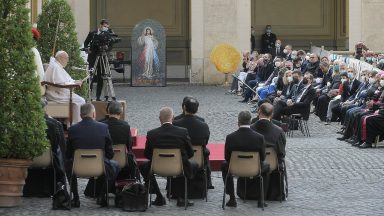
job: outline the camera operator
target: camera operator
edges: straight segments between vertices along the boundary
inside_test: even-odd
[[[105,69],[101,63],[101,59],[99,60],[97,65],[95,65],[96,58],[101,55],[103,51],[108,52],[112,49],[112,44],[114,41],[107,40],[106,42],[104,39],[106,35],[108,39],[113,36],[116,36],[113,32],[109,27],[109,22],[105,19],[100,20],[100,25],[97,30],[89,32],[88,36],[84,42],[84,48],[88,55],[87,60],[89,64],[89,69],[91,69],[97,67],[97,74],[95,74],[90,85],[91,85],[91,89],[94,82],[97,82],[96,96],[96,100],[100,102],[100,97],[102,92],[103,86],[103,77],[105,74]],[[109,68],[109,63],[107,60],[107,65]]]

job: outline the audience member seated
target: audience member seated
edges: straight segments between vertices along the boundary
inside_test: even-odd
[[[319,77],[323,77],[323,74],[319,66],[319,56],[317,54],[313,53],[311,53],[309,59],[309,61],[304,71],[307,72],[311,73],[315,78]]]
[[[285,103],[282,99],[275,106],[273,118],[277,120],[281,120],[281,115],[301,114],[304,119],[308,119],[309,118],[310,110],[310,105],[316,94],[315,90],[312,86],[313,79],[313,75],[311,73],[307,72],[307,74],[306,72],[302,81],[303,87],[297,91],[297,92],[292,99],[288,99]]]
[[[192,146],[193,145],[203,146],[205,168],[207,172],[207,181],[208,189],[214,189],[211,179],[211,173],[209,159],[210,152],[207,146],[210,135],[210,131],[208,126],[205,122],[200,120],[196,116],[197,110],[198,112],[199,103],[196,98],[190,97],[185,102],[183,107],[184,113],[184,117],[180,119],[173,122],[174,125],[179,127],[186,128],[191,139]]]
[[[166,204],[165,198],[162,195],[154,175],[148,176],[151,166],[151,162],[153,151],[156,148],[161,148],[165,149],[170,148],[179,148],[181,152],[183,162],[184,172],[188,179],[193,179],[197,170],[197,164],[193,161],[189,160],[189,158],[193,157],[194,152],[192,147],[190,138],[187,129],[175,126],[172,124],[173,118],[173,110],[168,107],[163,107],[160,111],[159,119],[161,124],[161,127],[148,131],[146,145],[144,151],[144,157],[150,160],[150,161],[144,162],[139,168],[145,182],[145,184],[148,188],[148,181],[151,180],[151,184],[150,192],[154,192],[157,196],[155,201],[153,201],[153,205],[161,206]],[[184,206],[186,201],[190,207],[193,203],[183,199],[184,197],[184,179],[182,176],[179,183],[171,185],[176,190],[178,199],[177,206]]]
[[[55,56],[55,60],[51,62],[46,71],[44,75],[44,81],[50,82],[56,84],[64,85],[75,84],[82,84],[82,80],[73,80],[64,68],[67,64],[69,60],[68,54],[64,51],[58,51]],[[51,86],[47,86],[45,96],[48,101],[53,101],[59,103],[69,103],[70,97],[70,90],[68,89]],[[84,99],[78,95],[72,92],[73,112],[73,123],[77,123],[81,120],[80,113],[80,106],[85,103]]]
[[[288,61],[292,61],[291,54],[292,56],[292,52],[293,50],[292,45],[288,44],[287,44],[284,49],[283,52],[284,53],[283,58],[284,58]]]
[[[275,48],[272,48],[270,51],[271,56],[272,54],[272,59],[279,58],[283,58],[285,56],[284,52],[284,48],[282,47],[282,43],[280,39],[277,39],[275,43]]]
[[[129,124],[125,121],[120,119],[121,114],[123,110],[121,103],[115,101],[111,101],[107,107],[107,116],[109,117],[100,122],[108,125],[108,129],[112,140],[113,145],[121,144],[125,144],[127,149],[127,153],[128,161],[129,165],[120,170],[115,180],[128,179],[134,179],[138,174],[136,171],[137,168],[132,150],[132,139]],[[94,180],[90,179],[85,189],[84,194],[89,197],[94,197]],[[103,182],[97,181],[96,187],[99,192],[99,188],[103,185]],[[97,197],[99,194],[96,194]]]
[[[191,96],[185,96],[183,99],[182,104],[182,108],[183,112],[177,116],[175,118],[174,116],[174,121],[181,119],[185,117],[185,102],[191,99],[191,98],[195,98]],[[199,120],[203,122],[205,122],[204,118],[201,117],[197,115],[194,115],[194,117],[195,117]]]
[[[76,149],[101,149],[104,151],[105,175],[97,180],[105,183],[105,178],[107,178],[110,185],[113,185],[116,177],[119,171],[119,166],[117,161],[112,160],[114,153],[112,147],[112,142],[107,125],[106,124],[95,121],[96,116],[95,107],[91,104],[86,103],[81,106],[80,110],[82,121],[69,128],[68,135],[66,158],[68,159],[67,174],[69,180],[72,178],[71,190],[73,193],[72,207],[79,207],[80,205],[76,176],[71,176],[72,166],[74,153]],[[106,189],[106,185],[102,183],[101,191],[98,191],[99,196],[97,203],[103,206],[107,206],[107,201],[105,197]]]
[[[251,116],[250,112],[246,111],[241,111],[238,116],[238,123],[239,129],[231,134],[227,135],[225,143],[225,160],[223,163],[221,168],[222,172],[223,181],[226,182],[226,192],[230,197],[229,201],[226,204],[226,206],[233,207],[237,206],[234,190],[234,183],[233,178],[230,174],[226,180],[224,179],[227,175],[231,155],[233,151],[259,152],[260,156],[260,163],[263,164],[263,174],[267,173],[269,170],[269,165],[264,163],[265,157],[265,148],[264,137],[260,134],[254,131],[250,128]],[[259,198],[258,207],[260,207],[263,205]]]
[[[56,192],[53,190],[54,184],[57,186],[62,185],[66,186],[65,174],[63,153],[65,152],[65,144],[64,131],[61,123],[54,119],[50,117],[45,113],[44,117],[47,125],[46,133],[48,139],[50,143],[53,160],[53,168],[51,167],[47,169],[28,169],[28,175],[25,181],[25,184],[23,188],[23,196],[28,197],[36,196],[39,197],[48,197],[52,196]],[[46,101],[42,99],[42,106],[45,112]],[[53,170],[55,169],[56,177],[56,182],[53,182],[53,176],[54,174]]]
[[[273,147],[277,154],[281,174],[286,174],[285,169],[285,164],[284,160],[285,156],[286,139],[284,131],[279,127],[272,122],[273,105],[269,103],[264,103],[259,107],[258,114],[259,120],[250,126],[252,127],[250,128],[264,136],[264,140],[267,147]],[[278,170],[276,170],[271,173],[269,185],[266,181],[265,183],[268,187],[266,193],[267,200],[280,200],[280,198],[285,201],[285,195],[283,189],[281,195],[279,189],[281,184],[283,186],[285,185],[282,177],[280,183],[280,176]]]
[[[361,91],[360,93],[359,100],[353,104],[349,106],[350,107],[346,109],[346,115],[345,113],[343,125],[345,128],[343,135],[344,136],[337,139],[342,140],[350,139],[354,134],[354,127],[356,119],[356,115],[364,109],[365,109],[367,105],[366,105],[369,100],[375,93],[379,86],[379,79],[375,79],[377,72],[373,71],[372,70],[369,74],[368,85],[366,89]]]

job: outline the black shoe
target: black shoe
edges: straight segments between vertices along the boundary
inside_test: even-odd
[[[349,142],[347,143],[354,144],[360,142],[356,139],[352,138],[345,141]]]
[[[75,199],[71,200],[71,207],[74,208],[79,208],[80,207],[80,203],[79,199]]]
[[[343,141],[347,139],[345,136],[344,136],[337,138],[337,140]]]
[[[158,195],[155,200],[156,201],[152,201],[152,205],[158,206],[162,206],[166,204],[166,201],[164,197],[162,196],[160,196]]]
[[[364,143],[361,145],[357,147],[361,148],[372,148],[372,144],[371,144],[364,142],[366,143]]]
[[[258,208],[262,208],[263,207],[261,203],[258,203]],[[268,207],[268,204],[264,202],[264,207]]]
[[[207,188],[209,189],[213,189],[216,188],[212,185],[208,185]]]
[[[231,207],[237,207],[237,203],[235,199],[230,199],[226,204],[226,206]]]
[[[180,207],[184,207],[185,205],[185,200],[180,198],[178,198],[177,202],[177,206]],[[192,206],[195,204],[191,201],[187,200],[187,206]]]
[[[357,142],[353,144],[351,145],[357,147],[358,147],[364,143],[362,142]]]

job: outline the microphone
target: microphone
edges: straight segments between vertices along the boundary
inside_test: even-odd
[[[87,71],[87,69],[74,66],[72,66],[71,69],[76,70],[80,70]]]

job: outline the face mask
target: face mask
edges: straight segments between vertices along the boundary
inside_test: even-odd
[[[267,33],[271,33],[271,29],[267,29],[266,31]]]
[[[310,56],[306,56],[305,59],[308,61],[310,58]]]
[[[376,62],[377,60],[374,56],[372,59],[372,62]]]
[[[380,86],[384,87],[384,80],[380,80]]]
[[[366,60],[367,61],[371,61],[373,59],[371,57],[367,57]]]
[[[290,82],[294,81],[293,80],[293,79],[290,75],[288,78],[287,76],[287,81]],[[384,81],[384,80],[383,79],[383,81]]]
[[[371,78],[373,77],[369,78],[369,83],[371,84],[375,83],[375,78]]]
[[[285,48],[283,51],[284,54],[287,54],[288,52],[287,48],[286,50]]]
[[[380,64],[384,64],[384,59],[380,59],[379,62]]]
[[[366,76],[361,76],[360,79],[360,81],[365,82],[366,80]]]
[[[348,74],[348,78],[351,79],[354,77],[353,73],[349,72]]]
[[[102,26],[101,31],[108,31],[108,27],[103,27]]]
[[[276,63],[275,61],[275,67],[280,67],[281,63],[282,62],[277,61]]]
[[[277,43],[274,45],[278,48],[282,45],[278,43]]]
[[[295,64],[296,68],[301,68],[301,64],[296,64],[296,66]]]
[[[303,78],[302,83],[305,85],[309,84],[308,83],[308,79],[307,78]]]
[[[344,83],[348,80],[346,79],[341,79],[341,82]]]
[[[316,78],[316,83],[321,83],[321,78]]]
[[[291,55],[291,59],[295,60],[297,58],[296,55]]]

